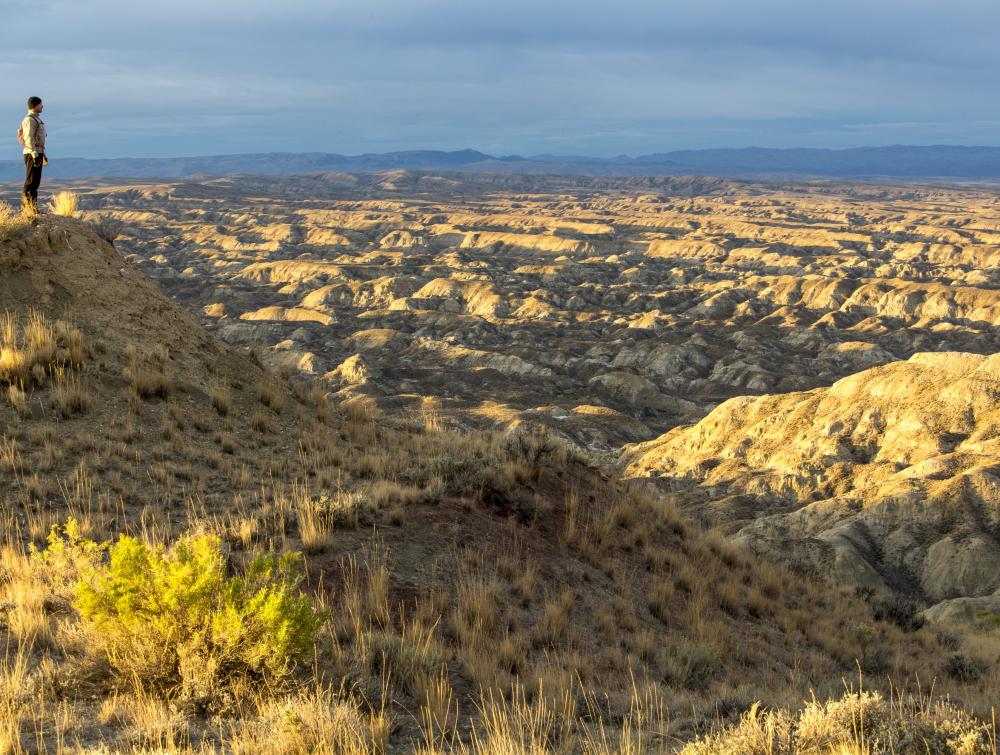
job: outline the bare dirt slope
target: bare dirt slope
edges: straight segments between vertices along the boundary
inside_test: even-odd
[[[6,376],[1,413],[8,450],[6,472],[13,480],[6,499],[21,497],[31,505],[33,535],[46,532],[66,479],[75,474],[100,485],[107,516],[143,511],[168,522],[183,514],[187,499],[196,492],[214,502],[224,489],[227,495],[260,483],[244,479],[242,469],[249,463],[265,477],[298,448],[298,413],[306,409],[246,354],[238,354],[206,333],[196,320],[123,259],[111,244],[99,237],[90,225],[54,216],[0,246],[0,303],[14,330],[26,328],[36,314],[50,326],[78,331],[82,357],[78,363],[61,365],[58,354],[28,375]],[[78,405],[59,405],[62,389],[79,396]],[[262,405],[261,397],[274,395],[273,407],[288,404],[284,413]]]

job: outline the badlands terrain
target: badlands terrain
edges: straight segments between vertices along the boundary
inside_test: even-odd
[[[956,351],[988,355],[1000,350],[1000,195],[990,191],[832,184],[767,185],[714,179],[539,179],[517,176],[464,177],[398,173],[351,176],[338,174],[276,178],[229,177],[198,182],[76,186],[84,209],[125,223],[117,244],[123,254],[228,343],[263,346],[266,363],[318,376],[334,391],[369,395],[382,405],[400,408],[433,396],[444,414],[464,424],[494,425],[529,419],[547,424],[582,446],[607,452],[701,418],[728,397],[811,390],[867,368],[907,359],[917,352]]]
[[[318,174],[287,177],[230,177],[160,184],[75,184],[90,217],[110,216],[123,224],[117,248],[224,341],[257,349],[262,362],[281,372],[312,375],[340,400],[365,398],[393,415],[430,406],[455,428],[503,429],[537,423],[634,477],[652,478],[678,503],[762,553],[867,589],[906,595],[916,606],[954,617],[1000,614],[1000,487],[997,437],[1000,366],[990,355],[1000,351],[1000,193],[992,189],[830,183],[760,183],[707,178],[548,178],[395,172],[368,175]]]
[[[0,751],[455,752],[797,752],[996,753],[992,714],[1000,684],[1000,479],[998,366],[1000,199],[988,189],[828,184],[759,184],[716,179],[537,178],[395,173],[74,184],[82,218],[0,219],[0,484],[0,645]],[[79,597],[91,557],[85,538],[112,542],[120,532],[178,559],[184,532],[214,538],[229,574],[242,574],[271,551],[303,553],[306,597],[325,611],[306,650],[276,669],[219,653],[205,629],[143,647]],[[964,708],[925,696],[929,684]]]

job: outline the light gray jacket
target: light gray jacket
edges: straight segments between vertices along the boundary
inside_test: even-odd
[[[23,154],[31,154],[35,156],[45,153],[46,130],[44,123],[38,115],[30,111],[22,123],[22,134],[25,142],[23,150]]]

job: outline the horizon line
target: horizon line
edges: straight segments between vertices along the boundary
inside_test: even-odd
[[[474,152],[495,160],[520,160],[527,161],[558,158],[571,159],[587,159],[603,162],[612,162],[618,160],[640,160],[654,156],[687,153],[710,152],[743,152],[747,151],[780,152],[809,151],[814,152],[841,153],[867,150],[914,149],[958,149],[963,150],[1000,149],[1000,145],[977,144],[973,145],[941,143],[921,144],[894,143],[889,145],[865,145],[854,147],[813,147],[809,146],[765,147],[754,145],[738,147],[710,147],[667,149],[634,155],[622,153],[607,157],[583,153],[537,153],[525,155],[514,153],[491,154],[474,147],[451,149],[417,148],[353,153],[330,151],[261,151],[227,152],[165,156],[147,156],[121,155],[110,157],[89,157],[73,155],[56,158],[61,161],[70,160],[98,161],[103,160],[172,160],[244,157],[270,155],[281,156],[303,156],[314,155],[356,158],[394,154],[410,154],[427,153],[451,155]],[[17,163],[16,158],[0,161]]]

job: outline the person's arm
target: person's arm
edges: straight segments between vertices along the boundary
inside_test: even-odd
[[[25,146],[30,152],[33,158],[37,159],[39,155],[35,145],[35,138],[38,126],[34,118],[28,116],[24,119],[23,128],[23,134],[25,142]]]

